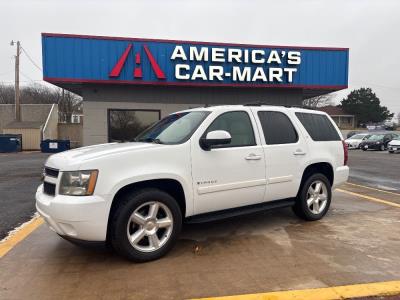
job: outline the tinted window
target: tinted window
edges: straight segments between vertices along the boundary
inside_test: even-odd
[[[370,140],[374,141],[381,140],[385,137],[384,136],[383,134],[374,134],[372,135],[367,139]]]
[[[284,113],[271,111],[259,111],[258,114],[264,134],[266,144],[272,145],[279,144],[296,143],[298,139],[297,133],[290,120]]]
[[[130,141],[134,139],[138,134],[151,125],[156,122],[160,119],[160,111],[150,110],[131,110],[113,109],[108,110],[109,142],[119,142]]]
[[[206,132],[204,136],[211,131],[220,130],[224,130],[230,133],[232,139],[230,144],[221,145],[221,147],[230,147],[251,146],[255,145],[255,139],[251,121],[247,112],[241,111],[237,111],[233,112],[228,112],[221,115],[217,117],[209,127]]]
[[[315,141],[339,141],[340,137],[338,133],[333,125],[326,115],[317,114],[309,113],[304,113],[296,112],[296,115],[311,137]]]

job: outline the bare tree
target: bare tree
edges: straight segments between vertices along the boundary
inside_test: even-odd
[[[303,100],[303,106],[310,108],[314,108],[326,106],[330,105],[334,105],[334,102],[335,94],[329,94],[325,95],[322,95],[306,99]]]
[[[13,104],[14,102],[15,93],[14,92],[14,87],[10,85],[6,85],[2,84],[0,86],[0,104]]]
[[[69,92],[66,90],[63,97],[62,89],[49,87],[37,83],[32,85],[21,87],[21,104],[58,104],[59,109],[59,120],[62,122],[70,123],[72,115],[82,110],[82,98],[79,96]],[[10,85],[0,85],[0,104],[14,104],[14,86]]]
[[[82,98],[78,96],[77,95],[67,91],[64,92],[60,89],[58,92],[58,102],[59,118],[60,122],[71,123],[73,113],[77,113],[82,111]]]
[[[58,94],[57,89],[48,87],[40,84],[35,83],[35,84],[30,85],[22,88],[21,91],[21,99],[22,103],[29,104],[50,104],[57,103],[58,101]]]

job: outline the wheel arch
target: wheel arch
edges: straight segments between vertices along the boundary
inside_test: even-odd
[[[110,221],[120,202],[123,198],[123,196],[136,190],[147,188],[154,188],[159,189],[171,195],[177,202],[181,210],[182,218],[185,218],[188,207],[187,203],[188,199],[184,189],[184,185],[178,180],[174,178],[157,178],[153,179],[147,179],[139,181],[128,183],[118,188],[113,197],[112,196],[112,201],[108,216],[107,229],[107,241],[109,237],[110,225]]]
[[[332,186],[333,186],[334,180],[334,170],[332,165],[328,162],[320,162],[316,163],[313,163],[309,165],[304,169],[301,180],[298,192],[299,193],[304,183],[311,175],[316,173],[320,173],[326,176]]]

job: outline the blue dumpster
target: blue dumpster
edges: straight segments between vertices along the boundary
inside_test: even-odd
[[[20,134],[0,134],[0,152],[4,153],[15,152],[20,152],[22,148],[22,135]]]
[[[57,140],[45,139],[47,140],[43,140],[40,145],[41,147],[41,152],[46,153],[56,153],[68,150],[70,149],[70,140]]]

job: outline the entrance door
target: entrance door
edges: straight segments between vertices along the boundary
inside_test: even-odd
[[[195,214],[203,213],[258,203],[263,201],[265,189],[265,163],[263,151],[260,141],[254,134],[255,123],[254,119],[249,110],[223,112],[217,116],[202,136],[206,136],[208,132],[216,130],[224,130],[230,133],[232,139],[230,144],[218,146],[208,151],[201,148],[199,144],[199,139],[201,132],[197,138],[192,138],[192,166]]]

